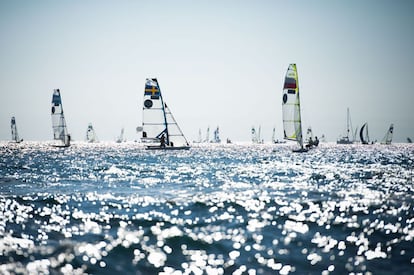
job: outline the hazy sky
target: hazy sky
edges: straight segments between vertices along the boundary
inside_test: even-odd
[[[195,140],[201,127],[204,136],[207,127],[213,128],[219,125],[222,139],[230,138],[236,141],[250,141],[251,127],[261,125],[263,138],[268,141],[275,126],[278,138],[282,138],[282,90],[284,75],[290,62],[296,63],[298,68],[303,124],[304,128],[311,126],[316,135],[325,134],[328,140],[335,141],[346,129],[346,107],[350,108],[353,125],[359,126],[368,121],[371,138],[381,140],[392,121],[395,126],[394,141],[405,141],[408,136],[414,139],[414,1],[193,1],[0,1],[0,140],[11,140],[10,117],[15,116],[20,136],[26,140],[53,140],[50,110],[53,89],[60,88],[69,131],[75,140],[84,140],[88,123],[92,123],[100,140],[114,140],[123,126],[128,140],[138,139],[135,128],[142,124],[142,104],[146,77],[157,77],[164,97],[189,141]]]

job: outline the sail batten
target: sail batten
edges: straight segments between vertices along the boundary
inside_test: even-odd
[[[141,141],[150,144],[147,148],[155,149],[158,148],[168,149],[174,147],[174,149],[189,149],[188,142],[175,119],[170,109],[163,98],[159,84],[156,78],[146,79],[144,94],[143,120],[142,127],[143,128]]]
[[[296,64],[290,64],[287,70],[284,82],[283,90],[282,107],[283,117],[284,139],[296,141],[299,145],[302,150],[303,148],[303,141],[301,120],[300,105],[299,91],[298,76]]]

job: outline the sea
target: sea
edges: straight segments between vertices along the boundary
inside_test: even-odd
[[[92,143],[75,142],[70,148],[56,148],[47,142],[23,142],[19,144],[0,142],[0,274],[267,274],[414,274],[414,144],[370,145],[337,145],[333,143],[324,143],[306,153],[293,153],[294,144],[195,144],[188,151],[147,151],[140,143],[128,142],[119,144],[108,142]]]

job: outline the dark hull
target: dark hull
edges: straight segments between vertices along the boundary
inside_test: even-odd
[[[291,150],[295,153],[303,153],[308,152],[308,149],[304,148],[298,148],[300,149]]]
[[[190,146],[182,146],[172,147],[168,146],[164,147],[158,146],[146,146],[145,150],[189,150],[190,148]]]

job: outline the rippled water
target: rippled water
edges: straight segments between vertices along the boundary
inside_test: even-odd
[[[53,148],[47,143],[26,142],[21,144],[0,143],[0,273],[105,274],[249,274],[344,274],[352,273],[373,274],[414,274],[414,173],[413,169],[414,145],[405,144],[364,146],[360,145],[340,146],[333,144],[321,144],[319,148],[304,154],[292,154],[288,145],[201,145],[188,151],[145,151],[137,144],[89,144],[77,143],[66,149]]]

